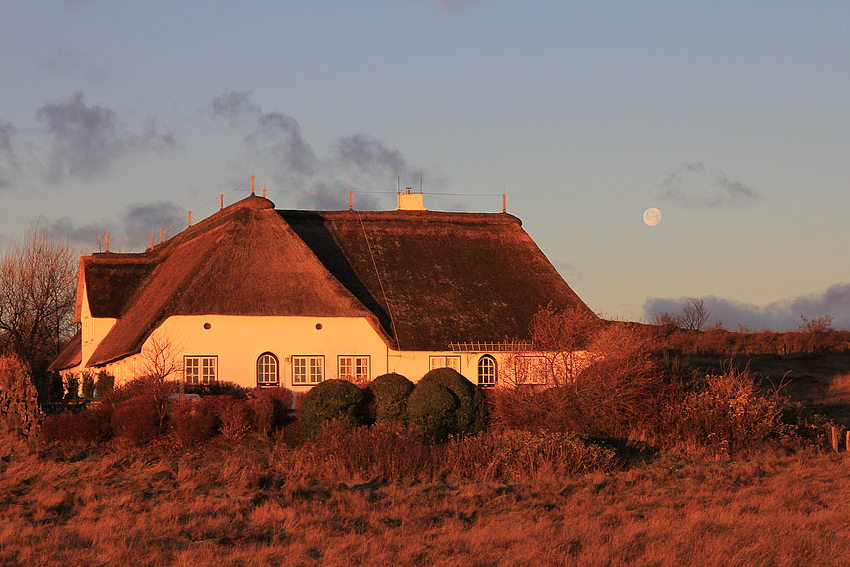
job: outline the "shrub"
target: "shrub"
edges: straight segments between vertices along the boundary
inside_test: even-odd
[[[114,434],[127,440],[131,443],[138,446],[143,445],[158,436],[160,432],[160,420],[158,411],[152,399],[146,396],[136,396],[118,403],[114,408],[111,421]]]
[[[425,442],[421,433],[391,421],[380,422],[371,427],[352,427],[348,420],[335,419],[325,423],[315,441],[309,448],[318,470],[328,474],[334,479],[347,478],[367,479],[371,482],[381,481],[414,480],[428,475],[432,464],[430,444]]]
[[[248,434],[251,430],[252,422],[252,414],[246,400],[235,398],[229,395],[217,395],[204,398],[205,402],[211,405],[213,413],[218,419],[218,429],[222,436],[229,440],[236,440],[241,438]]]
[[[368,387],[374,399],[374,421],[379,422],[390,421],[402,424],[406,424],[407,414],[407,402],[415,386],[410,380],[403,376],[395,373],[389,373],[377,377]]]
[[[115,377],[104,370],[101,370],[98,374],[96,384],[96,390],[99,397],[102,398],[109,394],[114,389],[115,383]]]
[[[232,382],[224,381],[218,381],[208,384],[184,384],[184,392],[187,393],[197,394],[201,396],[230,396],[237,399],[246,399],[250,390]]]
[[[211,403],[202,398],[193,400],[186,398],[181,398],[174,403],[169,416],[169,423],[170,429],[182,446],[187,447],[195,445],[211,437],[215,432],[218,422]]]
[[[65,399],[76,400],[79,396],[79,389],[80,383],[79,379],[74,373],[69,373],[65,376],[64,385],[66,392]]]
[[[87,371],[83,373],[82,386],[82,394],[85,399],[91,399],[94,397],[95,387],[95,382],[94,375],[91,371]]]
[[[15,356],[1,356],[0,361],[0,433],[8,433],[31,440],[37,439],[39,432],[39,428],[42,416],[39,406],[38,393],[30,378],[30,374],[22,361]]]
[[[481,480],[509,479],[516,480],[532,480],[584,473],[597,470],[607,472],[617,469],[620,465],[613,448],[588,441],[575,434],[545,432],[511,431],[486,432],[476,436],[454,440],[444,446],[443,462],[447,472],[457,477]]]
[[[46,417],[42,425],[42,439],[48,443],[62,443],[75,442],[87,444],[98,444],[106,442],[111,438],[113,433],[111,424],[112,410],[101,406],[87,409],[77,413],[68,412]]]
[[[318,433],[323,423],[335,418],[343,418],[348,420],[353,424],[359,423],[362,416],[362,408],[363,394],[357,386],[348,381],[339,379],[321,381],[304,395],[300,410],[300,418],[302,434],[306,439],[313,439]]]
[[[782,423],[784,406],[777,393],[767,397],[760,396],[748,371],[741,371],[730,366],[723,374],[707,377],[704,390],[685,394],[679,404],[671,407],[668,417],[673,434],[669,440],[690,452],[698,452],[702,449],[707,449],[715,454],[726,457],[744,455],[763,446],[771,439],[778,439],[784,435],[793,433],[793,428]]]
[[[420,429],[427,435],[436,440],[446,440],[450,435],[458,433],[458,410],[461,404],[457,397],[447,388],[430,381],[422,380],[415,388],[408,401],[408,423]]]
[[[484,399],[480,389],[474,385],[455,370],[448,368],[440,368],[429,371],[419,383],[430,383],[447,388],[457,398],[459,405],[457,411],[455,433],[476,434],[483,429],[485,422],[485,414]]]
[[[277,387],[270,388],[258,388],[254,390],[255,398],[249,401],[249,406],[252,412],[254,429],[258,432],[265,434],[284,425],[288,421],[291,411],[293,399],[292,392],[285,388]]]

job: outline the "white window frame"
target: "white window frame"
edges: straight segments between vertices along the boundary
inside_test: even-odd
[[[324,356],[305,355],[291,356],[292,385],[296,386],[307,385],[314,385],[324,380],[324,360]]]
[[[256,367],[256,378],[258,387],[271,387],[280,385],[280,365],[278,357],[269,351],[263,353],[257,358]],[[273,374],[274,380],[262,379],[261,378],[267,378]],[[267,356],[271,361],[264,362]]]
[[[184,358],[184,382],[187,384],[212,384],[218,381],[218,355],[186,355]]]
[[[497,363],[494,357],[490,355],[484,355],[479,358],[477,367],[478,386],[488,387],[495,386],[497,378]]]
[[[460,373],[461,371],[461,356],[457,355],[444,355],[440,356],[429,356],[429,366],[430,370],[447,367],[452,369]]]
[[[344,379],[348,378],[359,381],[367,381],[370,379],[371,363],[370,356],[366,355],[338,355],[338,378]]]

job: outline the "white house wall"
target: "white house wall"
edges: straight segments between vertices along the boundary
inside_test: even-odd
[[[297,391],[309,389],[313,384],[293,384],[292,358],[298,356],[320,356],[324,358],[324,379],[339,378],[338,356],[369,357],[369,380],[388,372],[396,372],[416,382],[429,371],[435,362],[439,365],[445,357],[451,357],[459,372],[476,384],[478,363],[482,353],[392,351],[366,318],[273,317],[212,315],[208,316],[172,316],[153,332],[139,354],[105,366],[105,370],[122,382],[145,372],[151,349],[168,349],[170,357],[181,366],[185,356],[217,357],[217,380],[233,382],[245,387],[257,387],[256,367],[259,357],[265,353],[272,353],[278,359],[280,385]],[[501,355],[495,354],[497,365],[501,364]]]
[[[81,310],[81,355],[82,367],[85,367],[89,359],[99,344],[111,330],[117,321],[115,318],[94,318],[91,314],[87,291],[83,293],[83,298]]]

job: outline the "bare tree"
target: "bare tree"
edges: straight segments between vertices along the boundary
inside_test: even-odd
[[[73,315],[76,296],[77,270],[77,252],[68,242],[61,242],[51,238],[46,231],[40,231],[36,226],[22,240],[15,243],[0,259],[0,348],[17,355],[34,370],[46,367],[58,353],[64,343],[71,338],[76,331]]]
[[[517,352],[508,357],[507,366],[510,370],[504,377],[514,385],[531,384],[545,384],[549,386],[564,386],[573,383],[577,374],[586,362],[586,350],[599,327],[599,319],[587,310],[577,309],[568,309],[560,311],[550,305],[539,310],[532,319],[529,331],[532,339],[532,353]]]
[[[798,324],[799,330],[803,335],[806,341],[808,349],[811,353],[818,352],[824,352],[829,350],[828,339],[829,335],[833,330],[832,325],[834,318],[830,315],[824,315],[817,317],[807,317],[801,313],[802,323]]]
[[[159,419],[159,426],[162,427],[167,413],[169,396],[177,392],[181,384],[183,367],[182,360],[180,356],[181,347],[178,340],[169,333],[152,335],[141,352],[141,368],[140,375],[144,391],[150,398],[157,412]]]
[[[682,304],[680,313],[677,318],[678,325],[682,328],[690,330],[701,331],[707,323],[710,314],[705,304],[704,299],[691,297]]]

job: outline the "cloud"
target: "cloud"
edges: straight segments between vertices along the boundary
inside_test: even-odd
[[[37,112],[37,118],[46,122],[48,131],[52,139],[52,150],[49,159],[49,178],[56,183],[66,176],[77,177],[88,180],[103,173],[117,161],[126,150],[126,144],[119,133],[119,126],[114,112],[101,106],[86,106],[82,92],[78,92],[66,101],[42,106]]]
[[[146,151],[151,150],[159,154],[161,154],[168,150],[174,150],[181,146],[175,135],[170,130],[164,129],[157,123],[155,118],[149,117],[146,122],[142,134],[127,134],[128,146],[136,150]]]
[[[213,117],[227,120],[231,126],[235,126],[242,122],[247,118],[253,118],[262,113],[261,108],[250,101],[250,97],[253,93],[253,90],[239,91],[232,90],[214,99],[210,106]]]
[[[14,148],[14,141],[17,135],[17,129],[10,123],[0,122],[0,190],[12,185],[10,177],[12,171],[17,171],[19,167]]]
[[[273,168],[273,176],[282,179],[291,179],[303,176],[311,176],[316,174],[317,159],[310,145],[304,141],[298,123],[293,118],[278,112],[272,112],[260,116],[257,123],[257,129],[246,138],[246,143],[255,150],[258,156],[269,161]]]
[[[780,331],[795,330],[802,322],[801,315],[810,318],[828,315],[833,317],[833,327],[841,329],[850,329],[850,283],[841,283],[831,286],[823,292],[804,295],[776,301],[764,306],[711,296],[703,297],[705,305],[710,314],[709,323],[722,322],[725,328],[734,329],[739,325],[758,330],[765,329]],[[649,298],[642,307],[646,317],[663,312],[678,313],[682,305],[688,298],[677,299],[665,298]]]
[[[761,198],[760,193],[753,188],[739,181],[731,180],[720,170],[707,168],[700,162],[683,164],[671,172],[657,188],[660,198],[690,208],[717,208],[724,207],[741,208]]]
[[[66,216],[54,221],[39,222],[44,225],[51,236],[61,239],[66,239],[82,243],[93,246],[97,243],[98,236],[106,233],[109,229],[109,221],[101,221],[98,223],[91,223],[81,226],[77,226],[73,220]]]
[[[96,83],[103,83],[107,81],[108,77],[107,71],[102,67],[90,65],[87,57],[76,51],[63,47],[59,47],[50,55],[41,60],[41,66],[45,68],[49,72],[68,76],[75,75],[81,75],[85,80]]]
[[[246,152],[238,168],[252,168],[270,176],[281,190],[297,192],[290,198],[305,208],[328,209],[348,208],[348,191],[351,186],[355,191],[355,207],[360,210],[381,209],[390,204],[389,199],[363,192],[391,192],[397,187],[399,178],[405,184],[418,183],[421,175],[427,177],[431,191],[445,187],[446,179],[437,173],[428,173],[423,169],[412,166],[399,150],[391,147],[378,138],[361,133],[341,137],[332,141],[325,156],[318,155],[304,137],[299,124],[295,119],[281,112],[266,112],[251,101],[252,90],[237,91],[233,90],[215,98],[209,106],[212,117],[226,120],[233,127],[250,124],[249,119],[255,119],[253,127],[244,138]]]
[[[151,150],[159,153],[179,146],[177,139],[170,131],[163,130],[152,116],[148,119],[141,134],[128,132],[112,110],[98,105],[87,106],[82,92],[77,92],[65,101],[44,105],[36,112],[36,117],[46,123],[51,142],[47,176],[52,182],[59,182],[67,177],[89,180],[104,174],[120,159],[131,152],[145,152]]]
[[[173,202],[159,201],[151,203],[138,203],[128,206],[121,218],[122,228],[126,236],[137,236],[144,237],[148,236],[153,232],[158,235],[161,226],[167,230],[185,212],[181,206]],[[173,229],[170,233],[174,234],[177,230]]]

